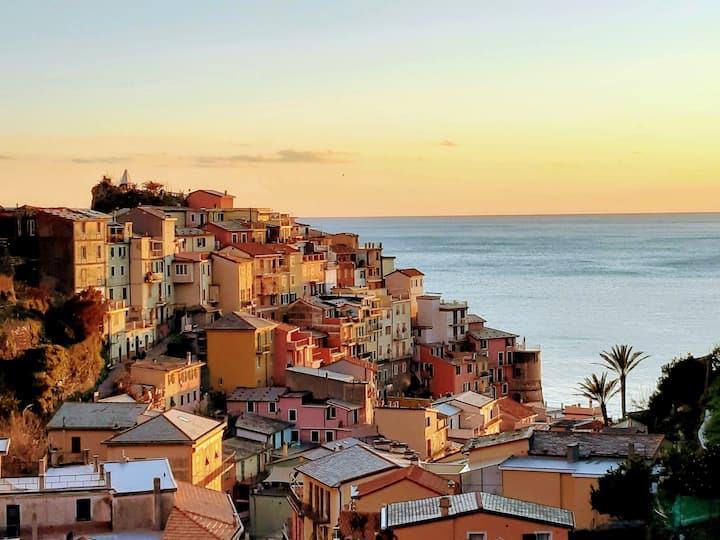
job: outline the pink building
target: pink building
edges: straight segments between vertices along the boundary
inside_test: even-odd
[[[195,209],[206,208],[223,208],[228,209],[233,208],[235,196],[227,194],[227,191],[223,192],[212,190],[201,189],[193,192],[188,195],[187,200],[188,207]]]
[[[431,345],[417,344],[420,371],[419,376],[422,386],[427,387],[434,398],[450,394],[457,394],[468,391],[483,392],[486,388],[487,378],[484,361],[471,352],[453,352],[439,345]]]
[[[316,357],[318,347],[311,331],[301,331],[299,327],[281,322],[275,329],[274,344],[275,349],[274,366],[274,382],[280,385],[285,385],[285,371],[287,367],[300,366],[319,368],[322,362],[321,356]]]

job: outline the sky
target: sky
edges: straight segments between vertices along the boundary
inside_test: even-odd
[[[157,181],[176,191],[205,188],[229,190],[239,206],[268,206],[306,216],[451,215],[720,211],[720,1],[528,1],[328,1],[103,2],[74,0],[69,2],[5,2],[0,9],[0,205],[89,206],[91,188],[104,174],[118,180],[126,168],[134,182]]]

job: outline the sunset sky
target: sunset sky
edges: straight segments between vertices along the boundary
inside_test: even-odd
[[[515,1],[421,2],[337,1],[263,2],[5,2],[0,11],[0,205],[89,206],[89,188],[106,173],[118,180],[126,167],[134,181],[157,180],[176,190],[211,188],[231,191],[240,206],[272,206],[302,216],[498,214],[689,211],[720,211],[720,1]]]

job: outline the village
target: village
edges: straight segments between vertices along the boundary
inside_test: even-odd
[[[379,243],[362,242],[354,232],[328,233],[299,222],[288,212],[240,206],[233,194],[203,188],[187,194],[186,205],[141,205],[108,211],[22,206],[0,211],[0,247],[11,257],[16,277],[70,296],[92,288],[102,296],[108,375],[89,400],[60,402],[46,425],[48,447],[33,476],[7,477],[0,467],[0,527],[9,537],[44,538],[146,532],[149,538],[193,538],[327,540],[338,538],[422,538],[563,540],[575,530],[595,529],[610,519],[592,508],[589,494],[600,478],[632,456],[654,461],[664,439],[628,417],[610,427],[601,408],[590,401],[548,409],[543,397],[541,348],[528,346],[516,329],[497,329],[480,314],[470,313],[467,302],[425,290],[423,269],[406,268]],[[136,189],[127,172],[117,184],[107,177],[101,181],[119,191]],[[1,439],[0,460],[13,453],[13,440]]]

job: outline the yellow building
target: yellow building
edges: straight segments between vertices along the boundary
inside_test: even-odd
[[[139,360],[132,364],[130,368],[131,383],[154,387],[152,394],[153,405],[162,409],[176,408],[192,412],[196,410],[202,398],[200,389],[201,367],[206,364],[202,362],[192,362],[190,358],[182,359],[166,356],[161,356],[148,360]]]
[[[248,313],[234,311],[229,313],[206,327],[207,347],[207,362],[210,378],[210,384],[213,389],[230,393],[237,387],[254,387],[273,386],[273,371],[274,351],[273,342],[276,323],[256,317]]]
[[[250,308],[254,300],[254,282],[253,263],[252,259],[240,257],[229,252],[227,248],[218,252],[213,252],[211,256],[214,283],[219,284],[219,302],[217,306],[223,312],[239,311]]]
[[[448,427],[445,415],[435,409],[418,404],[414,406],[406,400],[401,405],[399,400],[397,406],[375,407],[374,422],[377,426],[378,432],[388,439],[399,441],[407,444],[409,448],[418,453],[421,459],[431,460],[440,457],[445,453],[448,442]],[[393,406],[396,402],[390,402]]]
[[[176,479],[199,486],[220,491],[224,466],[222,442],[225,423],[173,409],[106,440],[102,443],[107,447],[108,460],[163,458],[167,458]]]

